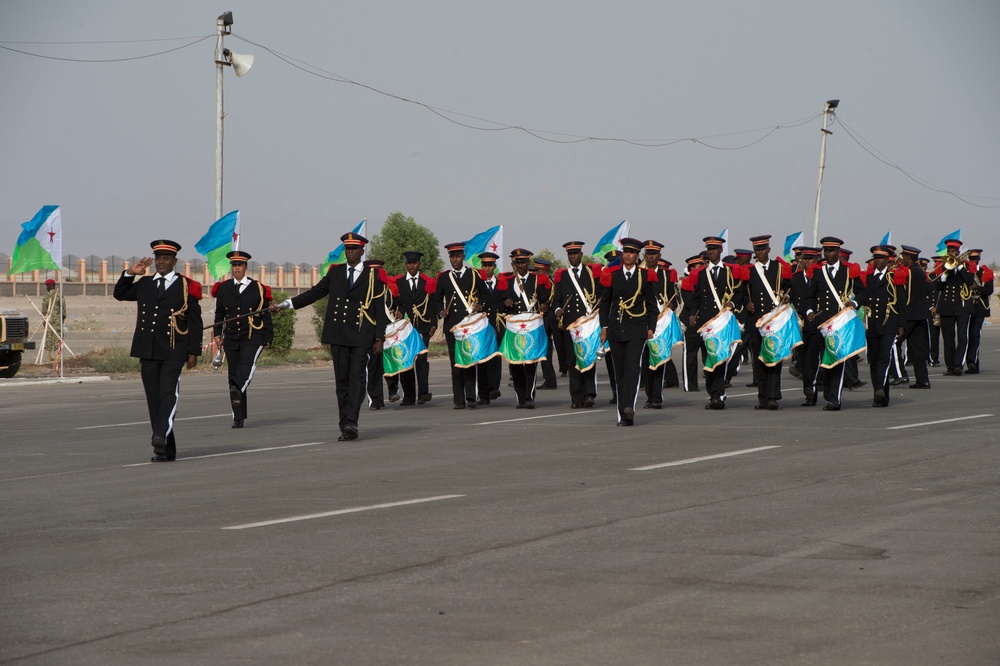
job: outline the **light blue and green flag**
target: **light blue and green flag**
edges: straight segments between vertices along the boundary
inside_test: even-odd
[[[548,337],[545,329],[543,315],[536,313],[509,314],[506,320],[506,330],[500,346],[500,353],[510,364],[530,364],[542,360],[547,356],[548,346]]]
[[[741,333],[738,322],[732,310],[727,308],[705,323],[698,331],[705,343],[705,353],[704,368],[710,371],[729,360],[735,347],[740,343]]]
[[[794,258],[794,252],[792,248],[802,245],[803,236],[803,232],[799,231],[786,236],[783,249],[783,258],[790,263]]]
[[[845,308],[819,326],[819,330],[824,338],[824,349],[821,364],[821,368],[831,368],[836,366],[853,356],[862,353],[866,350],[866,335],[864,325],[858,311],[853,308]]]
[[[389,324],[386,330],[382,355],[384,374],[387,378],[412,369],[419,354],[426,354],[427,350],[420,334],[412,325],[408,317]]]
[[[600,339],[600,326],[598,312],[596,311],[578,319],[570,324],[566,329],[572,337],[576,369],[581,372],[585,372],[591,369],[596,363],[598,350],[602,347]],[[608,347],[606,342],[603,347]]]
[[[328,256],[321,266],[320,276],[325,276],[331,265],[346,263],[345,246],[341,242],[333,251],[329,252]],[[351,232],[367,238],[367,231],[366,226],[367,218],[364,218]]]
[[[8,275],[37,270],[62,270],[62,245],[61,212],[59,206],[46,205],[29,221],[21,224],[22,229],[12,254],[12,264]]]
[[[597,243],[593,251],[593,256],[602,261],[605,254],[612,250],[621,251],[621,238],[629,236],[629,224],[628,220],[624,220],[604,234]]]
[[[481,261],[477,255],[484,252],[492,252],[503,258],[503,226],[499,225],[478,234],[471,239],[465,242],[465,247],[466,263],[475,268],[481,268]]]
[[[961,240],[961,229],[958,229],[942,237],[936,248],[936,254],[945,254],[947,250],[946,241],[951,240]]]
[[[490,359],[497,355],[496,333],[490,324],[488,315],[484,313],[478,313],[467,318],[451,329],[455,339],[455,367],[467,368]]]
[[[646,343],[649,351],[649,368],[654,370],[669,361],[674,347],[683,342],[683,333],[675,313],[670,308],[665,308],[659,315],[653,338]]]
[[[789,358],[794,348],[803,344],[799,322],[795,310],[787,303],[781,305],[759,319],[756,324],[761,337],[761,348],[758,356],[765,366],[772,367]]]
[[[206,257],[206,263],[213,278],[218,279],[228,273],[231,268],[227,253],[239,249],[240,228],[239,209],[227,214],[212,224],[207,232],[195,245],[195,250]]]

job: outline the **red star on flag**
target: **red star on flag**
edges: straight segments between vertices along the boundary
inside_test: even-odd
[[[771,330],[771,326],[769,325],[765,327],[765,331],[769,331]]]
[[[490,246],[491,249],[495,254],[499,246],[495,243],[491,243]]]
[[[400,339],[398,334],[396,335],[395,335],[393,339],[394,341],[398,341]]]
[[[710,333],[714,330],[711,328],[710,328],[706,329],[707,334],[708,333]]]
[[[463,330],[463,334],[468,334],[469,330],[468,328],[464,328]]]
[[[56,232],[51,231],[47,232],[50,237],[49,241],[51,243],[49,244],[54,244],[54,237],[56,236]]]
[[[232,236],[232,244],[235,245],[238,243],[239,235],[238,233],[234,232]]]
[[[520,326],[520,327],[522,330],[527,328],[527,325],[525,323],[521,323]]]
[[[579,338],[581,335],[581,334],[580,330],[576,330],[575,332],[574,330],[574,335]]]

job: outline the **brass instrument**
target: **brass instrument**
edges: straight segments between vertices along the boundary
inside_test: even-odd
[[[944,259],[943,266],[943,271],[953,271],[962,265],[963,265],[971,251],[966,251],[956,257],[949,255]]]

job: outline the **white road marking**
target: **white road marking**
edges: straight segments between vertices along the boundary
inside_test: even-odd
[[[85,430],[138,425],[148,425],[150,421],[146,420],[147,421],[121,423],[82,427],[73,428],[76,430]],[[232,417],[231,413],[227,414],[223,414],[202,416],[178,418],[174,421],[181,421],[225,417]]]
[[[894,430],[925,426],[966,420],[983,418],[995,416],[992,414],[979,414],[981,415],[976,415],[949,419],[939,420],[928,422],[896,426],[885,428],[890,430]]]
[[[279,519],[225,527],[221,528],[225,530],[239,530],[307,520],[346,514],[416,504],[462,497],[466,495],[444,495],[403,501],[337,510],[320,513],[302,515]]]
[[[627,471],[645,471],[662,468],[682,465],[709,460],[741,455],[770,449],[781,448],[781,446],[774,445],[723,453],[693,458],[677,461],[630,469]]]
[[[727,393],[727,399],[730,398],[736,398],[743,397],[756,396],[759,394],[755,392],[754,393],[750,393],[740,394],[728,395]]]
[[[554,414],[519,418],[503,420],[475,423],[470,425],[477,426],[488,425],[517,422],[521,421],[541,419],[584,414],[589,413],[595,413],[608,411],[604,409],[585,409],[572,412]]]
[[[189,456],[177,459],[175,462],[181,462],[199,459],[262,452],[321,445],[325,442],[312,442],[308,443],[271,447],[251,449],[196,456]],[[121,465],[124,467],[130,467],[150,465],[155,464],[151,462],[146,462],[142,463],[137,463]]]

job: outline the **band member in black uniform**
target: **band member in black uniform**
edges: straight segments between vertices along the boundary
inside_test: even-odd
[[[480,305],[489,318],[489,322],[495,333],[498,347],[501,342],[506,329],[505,324],[505,307],[502,302],[504,293],[507,288],[507,278],[496,273],[498,255],[491,252],[484,252],[477,255],[480,261],[481,269],[480,274],[484,284],[484,297],[480,301]],[[501,397],[500,384],[502,380],[503,358],[497,355],[476,367],[477,373],[478,405],[489,405],[492,400]]]
[[[969,341],[967,356],[967,374],[980,374],[980,352],[981,332],[985,319],[990,316],[990,299],[994,291],[994,275],[992,270],[987,266],[981,264],[982,249],[974,249],[969,251],[970,272],[974,277],[972,308],[970,316]]]
[[[750,339],[751,317],[744,306],[737,306],[734,313],[741,328],[741,337],[739,346],[734,350],[727,365],[727,388],[731,387],[732,379],[737,376],[746,362],[751,365],[751,381],[747,383],[747,387],[757,387],[752,371],[752,360],[755,355],[750,348]],[[753,256],[753,251],[746,249],[735,249],[733,257],[723,259],[723,263],[734,263],[741,268],[741,274],[745,273],[750,264],[750,260]]]
[[[133,337],[130,355],[140,360],[141,374],[152,430],[153,462],[173,461],[176,457],[176,440],[173,428],[179,396],[179,379],[183,368],[193,369],[202,350],[201,284],[174,271],[180,244],[169,240],[158,240],[151,243],[153,258],[145,257],[123,272],[114,289],[114,298],[119,301],[137,301],[137,324]],[[156,273],[152,279],[140,279],[154,262]]]
[[[370,410],[381,410],[385,405],[385,391],[383,385],[384,376],[383,353],[381,349],[377,352],[370,351],[366,366],[367,374],[366,392],[368,397]],[[395,298],[392,292],[394,286],[387,283],[388,287],[383,293],[382,302],[387,322],[394,321],[395,303]],[[364,262],[364,267],[372,270],[379,277],[380,281],[387,282],[387,277],[384,270],[385,261],[381,259],[369,259]],[[396,375],[388,378],[388,384],[389,394],[394,397],[398,390],[398,381]]]
[[[788,291],[791,285],[791,267],[781,259],[770,260],[770,235],[761,235],[750,238],[756,263],[749,267],[749,274],[746,282],[745,307],[748,314],[746,328],[747,338],[752,355],[753,383],[758,389],[758,403],[754,409],[778,410],[781,398],[781,381],[782,361],[770,367],[759,358],[763,341],[756,322],[780,305],[789,302]]]
[[[642,267],[656,274],[656,285],[657,315],[667,308],[676,309],[676,285],[671,281],[669,269],[660,267],[660,254],[664,244],[651,239],[645,241],[643,245],[644,262]],[[662,409],[663,405],[662,391],[664,383],[664,374],[666,370],[666,363],[653,370],[649,368],[649,347],[644,346],[641,362],[641,371],[642,383],[645,387],[646,401],[643,408]]]
[[[803,375],[803,368],[804,350],[808,347],[807,336],[818,334],[815,324],[807,321],[806,316],[807,309],[806,300],[810,287],[810,280],[805,269],[819,259],[821,252],[817,249],[803,246],[800,250],[797,268],[792,277],[789,294],[791,303],[794,308],[799,319],[802,323],[802,334],[803,345],[798,346],[793,353],[793,367],[790,373],[794,377],[801,379]],[[807,391],[804,406],[816,405],[815,392]]]
[[[611,396],[609,400],[609,404],[617,404],[617,394],[616,373],[612,354],[604,354],[605,367],[608,373]],[[604,256],[605,265],[602,269],[602,276],[604,270],[620,265],[622,260],[621,253],[617,250],[609,250]],[[598,294],[597,292],[598,301],[603,293],[604,287],[599,281]]]
[[[848,265],[840,260],[841,240],[830,235],[821,239],[824,259],[822,263],[811,265],[807,272],[810,282],[810,289],[806,299],[808,321],[818,326],[834,316],[845,307],[855,304],[851,296],[861,288],[860,271],[856,265]],[[825,341],[821,334],[809,337],[804,358],[804,385],[808,404],[812,394],[812,404],[815,404],[816,391]],[[825,370],[824,387],[825,411],[839,411],[841,407],[841,397],[844,381],[844,362]]]
[[[565,360],[560,337],[559,339],[560,345],[555,344],[558,331],[554,310],[551,306],[552,290],[550,289],[545,313],[543,317],[548,343],[547,357],[538,363],[542,372],[542,383],[537,389],[544,390],[554,390],[558,388],[555,364],[557,362],[562,369]],[[546,278],[551,284],[551,268],[552,262],[544,258],[536,257],[533,260],[535,273]]]
[[[232,279],[216,282],[211,292],[216,297],[214,336],[217,345],[222,347],[226,353],[229,387],[229,393],[233,417],[232,428],[242,428],[248,414],[247,391],[256,369],[256,362],[262,350],[273,341],[273,328],[271,314],[267,309],[271,302],[271,291],[269,287],[247,276],[247,262],[252,258],[249,253],[237,250],[227,253],[231,265]],[[265,311],[251,316],[244,316],[261,310]],[[223,324],[224,319],[238,318]]]
[[[673,269],[670,261],[660,258],[657,263],[659,268],[666,274],[667,280],[670,284],[669,293],[675,294],[672,306],[676,311],[679,308],[681,301],[677,270]],[[663,388],[676,388],[680,386],[680,383],[676,365],[672,356],[671,359],[662,366],[664,369],[664,375]],[[663,293],[666,288],[661,286],[660,291]]]
[[[901,244],[900,260],[902,265],[908,269],[906,288],[906,301],[900,305],[900,322],[903,329],[902,339],[907,351],[907,356],[913,365],[915,382],[909,385],[913,389],[930,389],[928,369],[929,353],[929,322],[931,302],[930,298],[931,286],[923,269],[916,261],[921,251],[917,248]]]
[[[367,366],[370,354],[381,352],[388,320],[384,304],[386,286],[383,271],[366,267],[360,262],[367,239],[352,231],[340,237],[345,249],[346,264],[333,264],[322,279],[310,289],[292,298],[271,306],[272,313],[282,309],[299,309],[315,302],[324,296],[328,296],[327,312],[321,337],[322,343],[330,345],[335,375],[340,435],[337,441],[356,440],[359,436],[359,417],[361,406],[366,394]]]
[[[436,279],[436,290],[432,302],[432,309],[441,317],[450,359],[454,409],[476,408],[477,370],[475,366],[464,368],[455,367],[455,339],[452,328],[458,325],[463,319],[471,314],[483,310],[480,301],[484,296],[482,277],[475,269],[465,266],[465,242],[446,244],[451,269],[440,273]]]
[[[852,391],[863,387],[868,383],[860,378],[858,356],[853,356],[844,362],[844,372],[843,385]],[[840,252],[841,261],[843,265],[847,266],[849,270],[854,265],[855,271],[860,277],[863,271],[861,265],[849,262],[853,252],[847,248],[841,247]],[[826,372],[825,368],[820,370],[820,381],[822,382]]]
[[[940,267],[936,269],[938,297],[936,308],[931,312],[940,315],[941,329],[946,375],[962,376],[967,353],[969,325],[973,307],[975,276],[969,269],[970,265],[965,261],[959,261],[961,240],[950,239],[945,241],[948,255]]]
[[[622,263],[605,270],[600,277],[603,290],[599,306],[601,330],[601,342],[608,341],[615,371],[618,394],[618,426],[632,426],[640,380],[642,353],[647,341],[654,335],[658,313],[656,297],[657,286],[655,272],[645,270],[639,266],[638,257],[643,244],[637,238],[621,238],[622,250]]]
[[[704,372],[703,368],[704,354],[699,361],[699,354],[702,349],[702,341],[696,327],[691,327],[682,315],[681,321],[685,328],[684,338],[683,383],[685,392],[699,392],[699,378]],[[686,258],[687,274],[681,282],[680,296],[683,315],[694,292],[693,282],[696,277],[696,270],[707,261],[703,255],[699,254]]]
[[[723,308],[734,310],[743,304],[744,292],[741,279],[743,268],[722,263],[721,254],[724,241],[720,237],[710,236],[703,239],[706,245],[708,263],[696,270],[690,277],[688,284],[692,291],[681,317],[696,331],[721,312]],[[725,361],[713,370],[705,370],[706,386],[710,400],[706,405],[706,409],[724,410],[726,396],[725,389],[728,379],[729,364]],[[704,341],[698,333],[700,349],[705,357]]]
[[[532,253],[522,248],[516,248],[510,255],[514,269],[513,275],[507,279],[507,289],[501,296],[505,310],[507,315],[531,312],[536,312],[545,315],[549,308],[549,298],[552,287],[551,281],[544,275],[528,271],[528,266]],[[511,363],[511,371],[518,408],[534,409],[535,381],[538,362],[531,363]]]
[[[867,309],[866,327],[867,351],[874,394],[873,407],[888,407],[890,399],[889,367],[892,359],[895,340],[903,335],[903,327],[899,314],[901,307],[906,301],[905,286],[909,271],[904,267],[889,267],[890,250],[881,245],[870,248],[873,258],[872,271],[866,274],[863,280],[864,287],[856,294],[856,304]]]
[[[437,317],[431,303],[436,287],[436,280],[420,273],[422,253],[418,251],[404,251],[406,273],[395,279],[399,294],[395,301],[397,316],[409,318],[412,325],[420,335],[426,348],[437,329]],[[415,404],[425,404],[433,398],[429,388],[429,363],[426,354],[418,354],[413,368],[399,375],[399,380],[403,395],[400,406],[411,406]]]
[[[939,255],[934,257],[934,268],[929,270],[927,266],[931,260],[924,258],[924,269],[928,276],[928,280],[930,284],[931,316],[929,329],[930,333],[930,358],[929,367],[940,367],[941,316],[936,313],[936,307],[941,297],[938,284],[942,272],[941,268],[946,255]]]
[[[585,372],[580,372],[577,368],[573,337],[569,329],[570,325],[580,318],[592,313],[596,310],[599,296],[600,267],[586,265],[582,262],[584,241],[570,241],[562,245],[567,254],[568,268],[562,268],[556,271],[553,288],[552,307],[559,326],[558,335],[562,336],[561,343],[569,350],[568,373],[571,408],[590,408],[594,406],[597,394],[596,381],[596,365]]]

